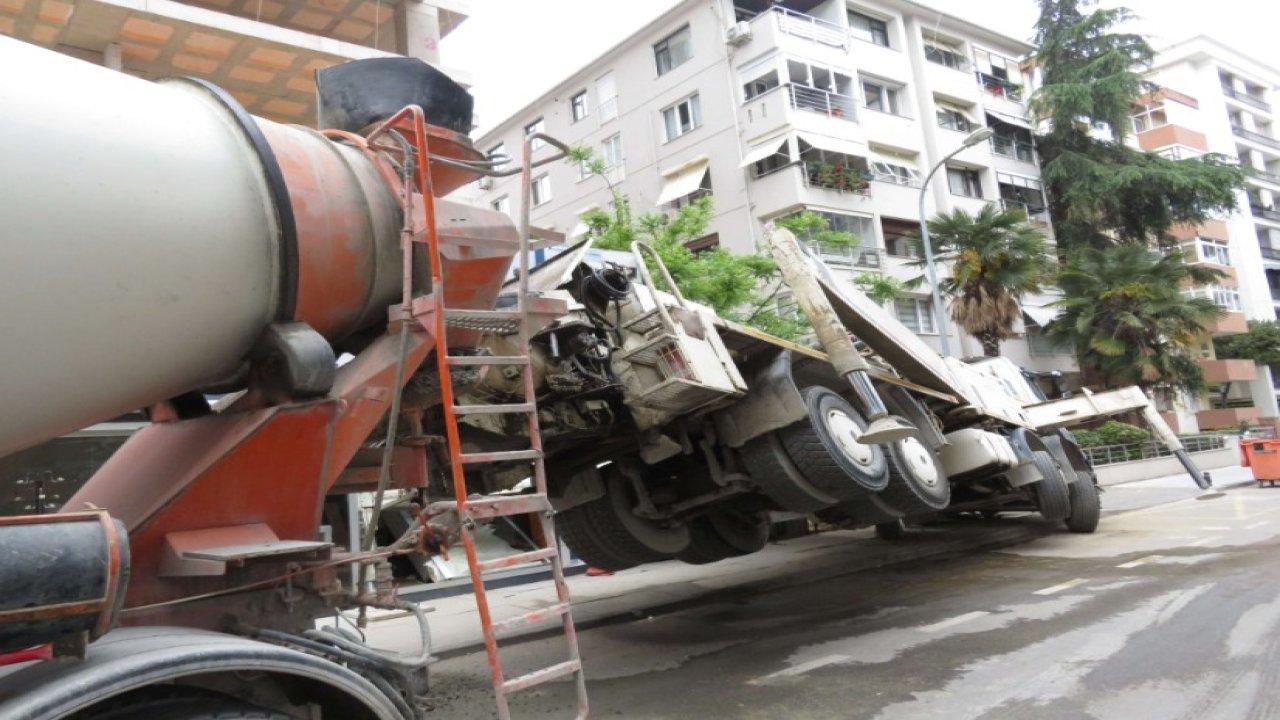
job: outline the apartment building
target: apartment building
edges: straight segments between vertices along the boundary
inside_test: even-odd
[[[1190,261],[1220,269],[1227,275],[1217,284],[1187,289],[1191,293],[1211,298],[1228,312],[1210,327],[1198,359],[1210,388],[1178,417],[1182,431],[1238,426],[1242,423],[1276,425],[1278,412],[1272,369],[1248,361],[1216,358],[1214,339],[1246,331],[1248,320],[1276,319],[1280,314],[1280,140],[1275,127],[1280,70],[1267,66],[1211,38],[1199,36],[1159,50],[1148,78],[1161,88],[1136,108],[1132,119],[1136,142],[1143,149],[1178,158],[1213,153],[1237,160],[1248,172],[1247,188],[1239,194],[1237,213],[1196,226],[1173,229]]]
[[[422,58],[465,85],[470,84],[468,73],[440,65],[439,41],[468,17],[465,0],[115,0],[0,0],[0,33],[89,61],[145,78],[191,76],[210,81],[229,91],[251,113],[282,122],[315,125],[315,70],[349,60],[402,55]]]
[[[927,215],[960,207],[975,213],[987,203],[1021,207],[1033,222],[1050,232],[1025,102],[1026,92],[1019,61],[1033,48],[978,25],[906,0],[687,0],[636,33],[476,140],[481,151],[518,157],[524,135],[540,131],[594,150],[609,166],[609,180],[639,212],[674,209],[706,193],[714,198],[715,214],[707,235],[691,244],[695,248],[718,245],[737,253],[757,252],[767,222],[807,209],[826,215],[832,228],[854,232],[863,242],[859,249],[818,248],[829,263],[851,276],[882,272],[905,280],[920,276],[904,236],[919,227],[918,199],[925,174],[978,127],[992,126],[995,138],[961,152],[934,176],[925,198]],[[605,183],[566,163],[547,167],[533,182],[532,222],[578,238],[587,231],[579,215],[612,201]],[[1055,315],[1047,297],[1028,301],[1020,337],[1003,343],[1003,353],[1025,366],[1076,373],[1071,350],[1047,343],[1038,330]],[[893,304],[898,317],[936,346],[939,339],[927,287]],[[518,212],[520,193],[516,179],[496,179],[471,190],[496,209]],[[952,346],[965,355],[980,355],[980,344],[953,328]]]

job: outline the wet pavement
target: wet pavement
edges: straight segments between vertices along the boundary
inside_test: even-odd
[[[1111,487],[1103,498],[1108,512],[1098,533],[1088,536],[1059,532],[1029,517],[952,523],[916,530],[900,543],[925,547],[951,535],[1028,529],[1020,545],[923,555],[919,559],[784,584],[750,583],[722,587],[702,600],[659,613],[642,610],[584,630],[580,637],[595,717],[658,718],[864,718],[877,720],[988,718],[1124,718],[1280,718],[1280,566],[1274,558],[1280,533],[1280,491],[1244,486],[1202,499],[1181,479]],[[494,713],[484,653],[464,652],[434,666],[434,703],[440,718],[489,718]],[[514,717],[572,717],[572,685],[558,681],[512,698]],[[563,642],[556,637],[507,644],[508,676],[563,660]],[[816,568],[827,554],[848,549],[826,544],[809,553]]]

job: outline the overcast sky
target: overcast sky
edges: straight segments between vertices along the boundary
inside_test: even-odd
[[[445,65],[471,70],[481,131],[496,124],[675,4],[679,0],[471,0],[472,15],[441,43]],[[1134,28],[1148,36],[1155,47],[1204,33],[1280,69],[1280,0],[1131,0],[1104,5],[1124,4],[1141,17]],[[1033,38],[1037,7],[1035,0],[928,0],[924,3],[1025,41]]]

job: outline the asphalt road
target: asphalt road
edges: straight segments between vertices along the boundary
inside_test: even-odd
[[[657,617],[642,616],[585,630],[579,638],[588,673],[593,717],[678,718],[1056,719],[1280,719],[1280,564],[1274,559],[1280,527],[1280,489],[1235,488],[1214,499],[1198,499],[1181,483],[1118,487],[1104,495],[1109,513],[1095,536],[1051,533],[1015,547],[933,558],[757,592],[728,593]],[[493,704],[482,652],[445,659],[434,668],[434,697],[440,718],[493,718]],[[559,681],[515,697],[514,717],[572,717],[571,684]],[[564,659],[561,640],[543,639],[517,643],[506,652],[508,676]],[[918,530],[902,543],[925,542],[954,528],[942,526]],[[1004,526],[1035,521],[1015,518],[993,522]]]

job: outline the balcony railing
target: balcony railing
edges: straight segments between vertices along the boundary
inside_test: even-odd
[[[1029,163],[1035,163],[1035,152],[1032,143],[997,136],[993,136],[990,141],[994,154]]]
[[[842,25],[778,6],[773,6],[770,15],[774,17],[780,32],[831,47],[849,48],[849,35]]]
[[[1007,198],[1001,198],[999,201],[1001,209],[1005,210],[1016,209],[1021,210],[1030,222],[1038,224],[1048,224],[1048,212],[1046,208],[1038,207],[1034,207],[1025,201]]]
[[[1280,184],[1280,174],[1270,172],[1245,164],[1240,167],[1247,175],[1271,183]]]
[[[824,244],[810,241],[805,243],[820,259],[829,264],[834,265],[852,266],[878,269],[882,267],[882,251],[876,248],[867,248]]]
[[[1007,80],[979,71],[975,71],[979,83],[988,94],[1015,102],[1021,103],[1023,98],[1023,87]]]
[[[1251,203],[1250,206],[1252,212],[1255,217],[1259,217],[1280,223],[1280,210]]]
[[[864,196],[871,196],[870,180],[871,174],[855,167],[830,163],[806,161],[801,163],[802,175],[806,187],[815,187]]]
[[[618,117],[618,99],[617,96],[601,101],[597,109],[598,123],[602,125]]]
[[[1233,134],[1239,137],[1268,146],[1273,148],[1280,149],[1280,140],[1268,135],[1248,130],[1240,126],[1233,125],[1232,130]]]
[[[1260,247],[1261,254],[1264,259],[1271,260],[1280,261],[1280,249],[1265,247]],[[1277,374],[1277,379],[1280,380],[1280,373]]]
[[[792,107],[821,113],[831,117],[856,122],[856,102],[855,98],[804,85],[788,84],[786,86]]]
[[[1238,91],[1233,88],[1224,85],[1222,88],[1224,95],[1256,108],[1267,112],[1271,112],[1271,106],[1266,102],[1250,94]]]
[[[1242,303],[1240,293],[1236,289],[1220,286],[1200,286],[1183,292],[1188,296],[1198,298],[1207,298],[1221,308],[1229,312],[1242,312]]]

